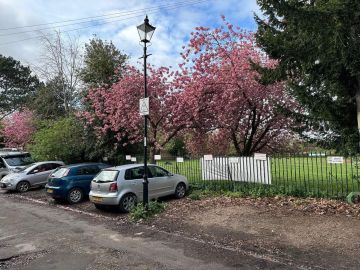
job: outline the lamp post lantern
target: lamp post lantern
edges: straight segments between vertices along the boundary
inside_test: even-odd
[[[147,68],[147,64],[146,60],[149,55],[147,55],[147,43],[149,43],[156,28],[149,24],[149,20],[147,14],[142,25],[137,26],[137,30],[140,38],[140,40],[143,44],[144,73],[144,96],[145,100],[148,96],[147,91],[147,74],[146,70]],[[147,208],[148,202],[148,178],[147,155],[147,131],[148,113],[144,113],[144,141],[143,139],[144,145],[144,164],[143,187],[143,205]]]

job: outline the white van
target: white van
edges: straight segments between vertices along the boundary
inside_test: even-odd
[[[2,148],[4,149],[0,149],[0,179],[1,179],[6,175],[20,170],[25,168],[28,165],[34,163],[34,162],[30,154],[31,153],[21,151],[16,149]]]

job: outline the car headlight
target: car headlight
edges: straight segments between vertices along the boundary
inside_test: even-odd
[[[4,178],[0,181],[3,183],[11,183],[9,182],[13,180],[12,179],[8,179]]]
[[[17,179],[10,177],[12,178],[8,177],[5,176],[2,180],[2,182],[7,183],[12,183]]]

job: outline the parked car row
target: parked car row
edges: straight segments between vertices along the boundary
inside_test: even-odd
[[[16,190],[20,192],[26,192],[32,187],[41,186],[45,186],[47,194],[57,201],[66,201],[71,204],[78,203],[88,196],[91,202],[93,202],[96,208],[103,209],[107,206],[117,207],[124,212],[129,212],[134,205],[142,200],[143,196],[143,184],[144,166],[141,164],[134,164],[112,167],[103,163],[85,163],[69,165],[65,165],[62,161],[46,161],[29,164],[19,167],[1,178],[0,187],[7,190]],[[178,198],[184,197],[188,188],[188,182],[186,177],[168,172],[167,170],[155,165],[148,165],[149,195],[149,199],[155,199],[170,195],[174,195]]]

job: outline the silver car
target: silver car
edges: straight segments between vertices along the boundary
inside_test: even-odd
[[[3,148],[1,149],[0,150],[0,180],[5,176],[14,172],[18,172],[18,171],[23,169],[30,164],[34,163],[33,159],[32,159],[30,154],[27,152],[20,151],[15,149],[7,148]]]
[[[65,164],[61,161],[46,161],[42,162],[39,162],[31,164],[19,171],[14,173],[9,174],[3,177],[0,182],[0,188],[7,190],[16,190],[20,192],[26,192],[29,188],[39,186],[45,185],[47,183],[47,179],[51,172],[57,168]]]
[[[143,184],[144,166],[141,164],[133,164],[129,165],[126,165],[104,169],[92,180],[91,186],[91,190],[89,194],[89,199],[94,203],[96,208],[103,209],[105,205],[116,206],[123,212],[129,212],[131,209],[137,202],[142,201],[143,195]],[[154,199],[169,195],[174,195],[178,198],[184,197],[188,188],[188,182],[186,177],[168,172],[167,170],[155,165],[148,165],[149,195],[149,199]]]

